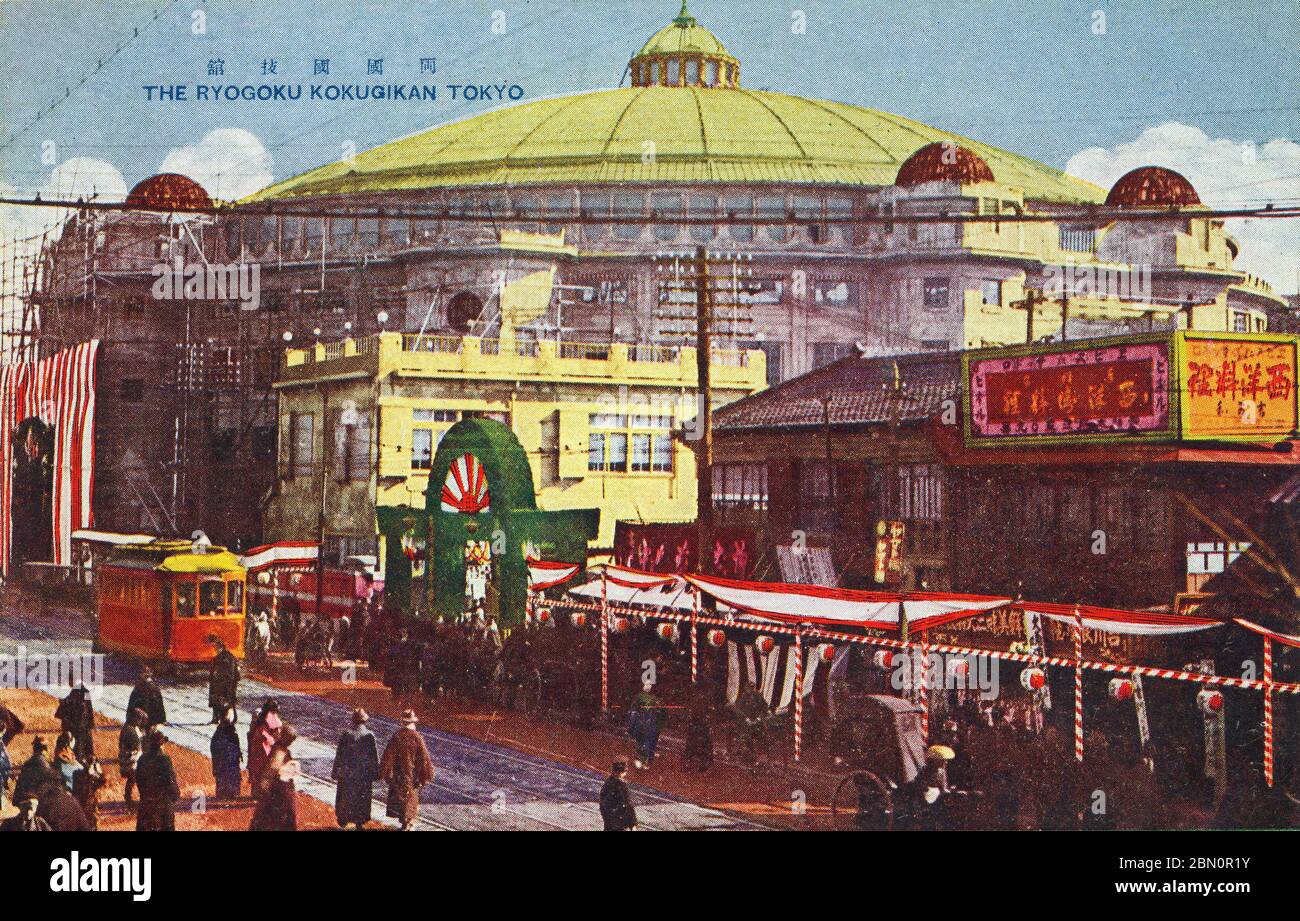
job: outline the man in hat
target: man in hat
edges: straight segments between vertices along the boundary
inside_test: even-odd
[[[626,831],[635,830],[637,825],[637,814],[631,800],[629,787],[626,782],[628,767],[626,760],[621,758],[613,762],[611,773],[601,789],[599,800],[601,814],[605,831]]]
[[[418,817],[420,788],[434,779],[435,771],[423,739],[416,728],[417,718],[415,712],[408,708],[402,713],[403,728],[394,735],[385,749],[379,772],[380,779],[386,781],[389,786],[386,815],[400,821],[402,830],[409,830]]]
[[[374,735],[367,726],[368,714],[358,707],[352,712],[351,727],[341,735],[332,768],[332,776],[337,782],[335,811],[339,827],[346,829],[350,824],[361,830],[371,819],[372,785],[379,775],[379,763],[377,745]]]
[[[74,741],[74,749],[81,760],[86,763],[94,759],[94,713],[89,691],[84,684],[80,684],[70,690],[69,694],[60,702],[55,712],[55,718],[60,721],[62,731],[70,735]]]
[[[136,764],[136,782],[140,795],[136,829],[140,831],[175,831],[175,805],[181,793],[172,762],[164,750],[167,739],[162,731],[154,728],[148,738],[145,752]]]
[[[17,804],[19,810],[17,814],[0,823],[0,832],[9,831],[49,831],[53,830],[48,822],[37,814],[40,803],[36,797],[29,795]]]
[[[227,710],[236,705],[238,685],[241,677],[239,662],[220,638],[214,635],[209,635],[206,640],[216,650],[210,669],[208,702],[213,712],[212,724],[219,725]]]
[[[133,793],[135,786],[135,771],[136,765],[143,751],[147,728],[146,724],[148,717],[144,710],[137,708],[128,710],[127,719],[119,733],[118,748],[118,766],[120,775],[124,783],[124,802],[130,809],[134,804]]]
[[[138,680],[128,699],[127,712],[136,709],[143,710],[148,721],[143,725],[153,727],[165,724],[167,720],[166,711],[161,692],[155,682],[152,670],[146,666],[141,669]]]
[[[47,786],[54,784],[62,784],[62,778],[47,756],[48,746],[44,737],[38,736],[32,740],[32,755],[24,764],[19,773],[14,792],[14,800],[19,801],[28,796],[39,797]]]
[[[955,758],[955,751],[947,745],[932,745],[927,749],[925,763],[913,781],[904,785],[901,791],[905,823],[911,830],[943,830],[948,822],[946,795],[948,791],[946,772],[946,764]]]

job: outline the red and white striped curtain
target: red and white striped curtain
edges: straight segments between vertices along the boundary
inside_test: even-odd
[[[71,537],[73,531],[93,525],[92,507],[94,459],[94,429],[98,340],[88,341],[39,361],[0,367],[0,452],[4,452],[0,472],[0,575],[9,576],[13,542],[13,433],[24,420],[37,417],[53,430],[52,535],[51,561],[66,566],[72,562]]]

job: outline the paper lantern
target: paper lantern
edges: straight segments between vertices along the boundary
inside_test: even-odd
[[[764,635],[759,635],[754,642],[754,647],[757,652],[764,654],[771,653],[774,649],[776,644],[774,639],[770,636]]]
[[[817,646],[816,653],[818,657],[823,663],[828,664],[832,663],[835,657],[836,652],[835,647],[831,644],[821,644]]]
[[[656,631],[660,638],[669,641],[673,640],[675,635],[675,626],[670,623],[662,623],[657,626]]]
[[[1133,681],[1125,678],[1112,678],[1109,683],[1108,688],[1110,696],[1115,700],[1119,702],[1123,702],[1132,698],[1135,690]]]
[[[965,677],[969,671],[969,661],[964,658],[957,658],[949,661],[949,674],[959,677]]]
[[[1207,688],[1201,690],[1197,696],[1198,703],[1204,714],[1211,715],[1221,712],[1223,705],[1223,695],[1217,690]]]
[[[1042,689],[1046,684],[1046,675],[1042,669],[1038,668],[1027,668],[1021,672],[1020,681],[1023,687],[1028,691],[1037,691]]]
[[[539,623],[548,623],[551,619],[551,613],[549,608],[542,607],[538,609],[536,616]]]
[[[712,629],[707,632],[706,637],[706,641],[712,647],[719,648],[726,644],[726,635],[724,631],[719,629]]]
[[[570,621],[573,626],[580,628],[585,626],[587,622],[586,613],[580,612],[575,612],[570,615]]]
[[[875,666],[886,671],[894,666],[894,661],[895,653],[889,650],[877,650],[874,654],[873,659]]]
[[[625,617],[618,616],[611,618],[610,625],[615,633],[625,633],[629,628],[629,620]]]

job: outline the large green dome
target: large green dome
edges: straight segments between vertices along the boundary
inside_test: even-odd
[[[483,185],[578,185],[604,183],[804,183],[884,186],[893,184],[900,165],[917,149],[932,142],[951,140],[983,157],[999,183],[1022,188],[1027,198],[1066,203],[1101,202],[1105,191],[1038,162],[895,115],[852,105],[747,89],[649,86],[600,91],[523,103],[443,125],[359,154],[352,163],[330,164],[275,184],[248,198],[249,202],[310,195],[365,193]]]

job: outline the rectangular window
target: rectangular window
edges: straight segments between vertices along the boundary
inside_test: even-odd
[[[313,475],[314,415],[310,413],[291,413],[290,419],[289,465],[288,478],[309,477]]]
[[[754,201],[752,196],[742,195],[729,195],[724,198],[724,210],[728,215],[747,218],[753,216]],[[732,239],[738,242],[752,242],[754,238],[754,228],[752,224],[733,223],[729,225],[729,231]]]
[[[671,435],[653,435],[652,472],[666,472],[671,473],[673,468],[673,441]]]
[[[651,468],[651,442],[652,436],[648,434],[632,434],[632,451],[630,468],[632,472],[649,472]]]
[[[672,472],[672,417],[660,415],[628,415],[617,413],[593,414],[589,417],[588,469],[592,471],[627,473]]]
[[[761,511],[766,510],[768,503],[768,478],[767,464],[719,464],[712,467],[712,488],[714,508],[741,508]]]
[[[434,451],[434,445],[433,430],[425,428],[415,428],[412,433],[413,437],[411,460],[411,469],[422,470],[431,470]]]
[[[910,521],[938,521],[943,515],[943,483],[941,466],[932,464],[912,464],[899,467],[899,518]]]
[[[1248,314],[1241,312],[1234,312],[1233,317],[1233,332],[1244,333],[1249,331],[1249,318]]]
[[[643,195],[623,193],[614,196],[614,215],[625,219],[641,217],[644,209],[645,203]],[[637,222],[617,223],[614,227],[614,234],[617,239],[631,241],[639,238],[643,227]]]
[[[981,296],[983,304],[991,306],[1002,306],[1001,282],[997,280],[985,280],[980,283]]]
[[[947,311],[949,306],[949,284],[947,278],[925,278],[923,284],[923,306],[925,310],[935,312]]]
[[[334,419],[334,476],[340,482],[364,481],[369,479],[370,467],[370,416],[353,408],[340,409]]]
[[[590,432],[588,448],[588,470],[593,471],[603,471],[605,467],[605,434],[598,432]]]

